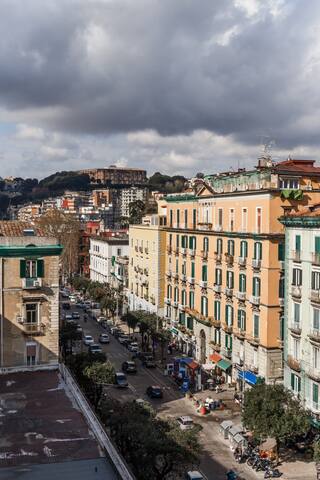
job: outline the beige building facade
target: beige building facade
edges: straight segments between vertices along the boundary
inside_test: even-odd
[[[129,229],[129,270],[128,291],[127,293],[129,310],[137,310],[142,309],[158,315],[162,317],[164,313],[165,258],[166,238],[166,233],[163,228],[166,217],[159,215],[151,215],[144,217],[142,225],[131,225]]]
[[[59,259],[62,249],[55,239],[44,237],[20,222],[0,222],[0,368],[4,369],[12,367],[57,366],[59,358]]]

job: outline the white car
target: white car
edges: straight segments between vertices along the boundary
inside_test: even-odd
[[[189,430],[193,428],[194,424],[192,418],[189,416],[182,416],[178,418],[177,417],[177,421],[179,426],[181,430]]]
[[[110,343],[110,339],[108,334],[102,333],[101,333],[99,337],[99,342],[103,344],[105,344]]]
[[[94,340],[92,336],[90,335],[85,335],[83,341],[83,342],[86,346],[90,346],[90,345],[94,344]]]
[[[139,351],[139,347],[137,342],[133,342],[128,345],[128,349],[130,352],[137,353]]]
[[[205,480],[205,477],[198,471],[188,471],[186,475],[186,480]]]
[[[102,316],[100,316],[97,318],[97,322],[100,323],[105,322],[106,321],[106,317]]]

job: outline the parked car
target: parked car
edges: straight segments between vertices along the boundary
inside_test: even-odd
[[[115,383],[118,387],[123,388],[128,387],[128,382],[126,377],[123,372],[118,372],[116,373],[115,374]]]
[[[77,300],[77,297],[73,295],[70,295],[69,299],[71,303],[75,304]]]
[[[149,386],[146,391],[146,394],[151,398],[162,398],[163,396],[163,392],[160,386]]]
[[[92,354],[97,354],[102,353],[102,349],[100,345],[98,344],[90,344],[89,347],[89,353]]]
[[[80,324],[77,324],[77,331],[78,333],[82,333],[83,331],[83,330]]]
[[[125,342],[129,340],[129,336],[124,334],[123,335],[119,335],[118,338],[119,343],[121,344],[125,344]]]
[[[104,333],[101,333],[99,336],[99,342],[103,344],[105,344],[110,343],[110,339],[108,334]]]
[[[153,356],[151,355],[144,355],[142,362],[145,367],[148,368],[155,368],[156,366],[156,364]]]
[[[128,350],[131,352],[137,353],[139,351],[139,347],[137,342],[132,342],[127,345]]]
[[[186,480],[205,480],[205,477],[198,471],[190,471],[186,473]]]
[[[104,316],[100,316],[97,318],[97,322],[100,323],[105,322],[106,321],[106,317]]]
[[[72,312],[72,318],[75,319],[80,319],[80,315],[79,312]]]
[[[63,302],[62,305],[63,310],[70,310],[71,307],[69,302]]]
[[[194,424],[192,418],[189,416],[181,416],[176,419],[181,430],[189,430],[193,428],[194,426]]]
[[[117,327],[111,327],[110,332],[113,336],[117,336],[116,335],[117,332],[124,333]]]
[[[90,335],[85,335],[83,341],[84,344],[88,346],[94,344],[94,340],[92,336]]]
[[[137,368],[135,362],[133,361],[124,361],[122,365],[122,370],[127,373],[135,373],[137,372]]]
[[[114,334],[115,338],[119,338],[117,337],[122,336],[126,334],[121,330],[123,329],[118,328],[117,329]]]
[[[65,321],[67,322],[71,320],[73,320],[72,314],[66,314],[65,317]]]

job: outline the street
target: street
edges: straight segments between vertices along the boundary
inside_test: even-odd
[[[129,388],[125,389],[113,387],[108,387],[108,395],[119,400],[128,401],[138,398],[142,398],[150,402],[157,411],[159,415],[165,418],[176,418],[182,415],[190,415],[196,423],[201,424],[203,428],[200,434],[200,439],[203,449],[201,460],[200,469],[206,476],[208,480],[225,480],[227,471],[232,468],[246,479],[251,480],[263,477],[262,473],[255,473],[246,464],[240,465],[236,463],[228,445],[221,437],[219,433],[219,424],[225,417],[219,420],[211,414],[205,417],[199,416],[190,401],[179,391],[177,386],[171,378],[164,376],[160,368],[147,369],[143,366],[138,358],[136,362],[138,372],[127,376]],[[100,345],[110,361],[114,364],[116,371],[121,371],[122,363],[126,360],[131,360],[132,354],[123,346],[108,331],[111,343]],[[83,311],[73,306],[71,311],[66,312],[78,311],[82,317],[77,322],[82,326],[84,335],[92,335],[96,344],[98,339],[100,333],[107,332],[98,323],[89,316],[87,322],[83,321]],[[150,399],[146,394],[146,390],[149,385],[160,385],[163,389],[163,399]],[[81,343],[81,351],[87,351],[87,347]]]

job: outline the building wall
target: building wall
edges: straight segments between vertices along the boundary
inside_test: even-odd
[[[130,226],[129,233],[129,256],[130,260],[129,265],[128,302],[129,309],[134,310],[142,309],[163,316],[164,298],[164,282],[165,260],[165,232],[160,229],[159,225],[140,225]],[[153,219],[158,218],[154,214]]]
[[[24,278],[20,278],[20,262],[29,257],[28,253],[10,258],[2,256],[0,243],[0,269],[2,273],[0,281],[0,292],[2,296],[2,322],[3,341],[1,345],[1,367],[18,367],[30,364],[54,365],[58,364],[59,350],[59,255],[48,256],[41,254],[31,257],[43,260],[44,268],[44,276],[40,278],[41,286],[37,288],[26,288]],[[26,309],[29,304],[37,305],[38,313],[37,322],[30,327],[26,322]],[[21,239],[14,239],[12,244],[21,243]],[[37,243],[37,239],[32,238],[32,243]],[[31,359],[34,354],[35,358]]]
[[[90,239],[90,279],[93,281],[97,281],[103,283],[112,283],[112,270],[113,258],[120,256],[127,256],[129,252],[128,242],[121,241],[117,242],[112,239],[96,239]]]

